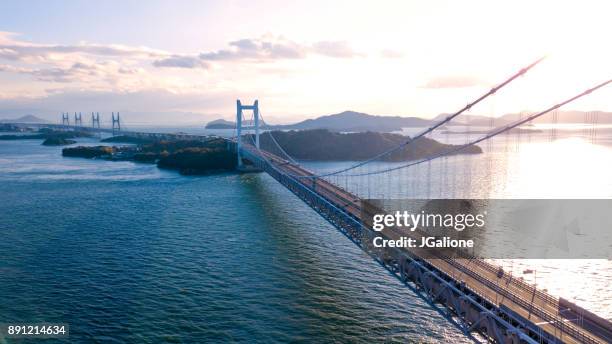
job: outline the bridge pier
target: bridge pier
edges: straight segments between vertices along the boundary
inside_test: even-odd
[[[68,126],[69,124],[69,117],[68,113],[62,113],[62,125],[64,126]]]
[[[94,116],[94,112],[93,111],[91,115],[92,117],[92,128],[100,128],[100,119],[99,112],[96,112]]]
[[[74,114],[74,126],[82,126],[82,116],[80,112],[79,111],[78,116],[76,112]]]
[[[118,132],[121,131],[121,126],[120,121],[119,112],[117,112],[117,116],[115,118],[115,114],[116,113],[112,112],[112,130],[113,136],[115,136],[117,131]]]

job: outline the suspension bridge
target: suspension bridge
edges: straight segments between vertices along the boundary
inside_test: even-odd
[[[236,154],[238,169],[244,172],[261,171],[267,173],[310,207],[408,287],[412,289],[471,338],[500,343],[612,343],[612,325],[609,321],[565,300],[553,296],[503,271],[500,267],[482,259],[466,256],[447,257],[425,256],[406,248],[378,248],[371,245],[374,237],[381,236],[386,239],[396,240],[407,234],[398,229],[386,228],[380,232],[371,231],[370,215],[384,213],[385,209],[369,201],[370,190],[352,191],[346,180],[353,178],[375,178],[393,183],[393,173],[427,164],[508,132],[547,114],[557,115],[556,110],[610,84],[612,80],[607,80],[540,111],[488,131],[478,138],[467,138],[465,143],[452,146],[448,149],[419,159],[389,166],[374,166],[377,162],[384,161],[397,152],[440,129],[484,100],[497,93],[540,63],[540,59],[522,69],[475,100],[396,146],[366,160],[332,171],[317,173],[305,167],[279,144],[272,132],[259,130],[264,122],[257,101],[248,106],[237,100],[236,133],[232,138],[225,138]],[[172,140],[206,140],[209,136],[184,134],[154,133],[122,130],[119,113],[112,113],[112,128],[100,128],[100,114],[92,113],[91,126],[83,126],[81,115],[75,113],[73,126],[69,121],[69,114],[63,113],[61,124],[42,126],[65,130],[79,130],[128,136]],[[267,135],[276,148],[272,150],[261,149],[261,135]],[[245,113],[253,113],[251,118],[246,118]]]

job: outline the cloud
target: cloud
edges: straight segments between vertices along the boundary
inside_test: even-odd
[[[85,42],[71,45],[61,44],[43,44],[29,42],[17,39],[15,33],[5,32],[0,31],[0,59],[33,65],[47,65],[46,68],[19,72],[33,75],[40,81],[70,82],[79,80],[78,76],[91,75],[101,75],[102,68],[95,70],[93,64],[101,61],[116,60],[124,64],[150,63],[153,67],[162,68],[209,69],[212,62],[233,62],[237,61],[252,62],[265,62],[290,59],[304,59],[310,54],[316,54],[336,58],[350,58],[362,55],[355,52],[346,41],[322,41],[312,44],[302,44],[280,36],[265,35],[259,38],[246,38],[232,41],[228,43],[228,48],[191,55],[187,54],[175,54],[145,47],[117,45],[113,44],[107,45],[89,43]],[[78,63],[87,63],[91,73],[84,72],[85,67]]]
[[[315,53],[326,56],[330,57],[339,58],[350,58],[359,56],[363,55],[355,52],[346,41],[321,41],[314,44],[312,48]]]
[[[173,56],[153,61],[153,66],[158,67],[163,67],[186,68],[201,68],[205,69],[209,68],[210,64],[198,57],[192,56],[187,56],[173,55]]]
[[[22,73],[28,71],[28,69],[18,67],[11,65],[4,64],[0,64],[0,72]]]
[[[127,86],[141,85],[151,81],[146,72],[140,65],[144,62],[148,63],[152,58],[172,57],[169,53],[144,47],[134,47],[118,45],[106,45],[83,43],[72,45],[42,44],[28,42],[16,39],[16,34],[5,32],[0,32],[0,59],[8,60],[9,64],[0,65],[0,71],[18,74],[31,75],[35,81],[62,83],[86,83],[93,88]]]
[[[471,76],[439,76],[431,79],[420,88],[440,89],[445,88],[464,88],[477,86],[482,84],[481,80]]]
[[[223,49],[211,52],[202,53],[199,55],[200,59],[210,61],[241,60],[256,60],[261,61],[283,59],[298,59],[306,57],[308,49],[307,47],[281,37],[279,38],[240,39],[229,43],[230,49]]]
[[[65,82],[80,81],[85,81],[90,77],[102,76],[110,71],[105,69],[103,65],[93,64],[87,64],[78,62],[67,68],[60,68],[58,67],[52,68],[34,69],[23,73],[31,74],[41,81]]]
[[[336,58],[350,58],[363,55],[355,52],[346,41],[323,41],[315,43],[311,45],[298,43],[287,39],[281,36],[277,37],[267,35],[260,38],[246,38],[228,42],[229,48],[200,53],[199,55],[175,55],[156,60],[152,63],[156,67],[197,68],[209,68],[211,62],[233,62],[237,61],[254,62],[267,62],[279,60],[296,59],[304,59],[310,54],[316,54]]]
[[[0,66],[0,71],[31,75],[38,81],[56,82],[61,83],[78,82],[93,82],[97,80],[115,81],[119,78],[126,75],[132,75],[140,73],[139,69],[121,67],[118,63],[111,62],[91,63],[77,62],[67,67],[32,68],[18,67],[4,64]]]
[[[120,57],[124,58],[128,57],[137,58],[152,58],[170,55],[165,52],[144,47],[135,47],[120,45],[107,45],[84,43],[73,45],[41,44],[22,41],[15,39],[16,34],[8,32],[0,32],[0,58],[17,61],[45,61],[54,60],[57,55],[88,55],[112,57]]]

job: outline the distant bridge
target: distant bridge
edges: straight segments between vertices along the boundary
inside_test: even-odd
[[[355,177],[372,176],[391,179],[390,172],[424,163],[443,156],[459,152],[465,148],[492,138],[559,108],[609,84],[612,79],[597,85],[575,96],[542,111],[491,131],[484,136],[444,152],[398,166],[363,172],[359,168],[373,161],[379,161],[442,126],[507,85],[537,64],[539,60],[520,71],[475,101],[392,149],[349,167],[327,173],[317,174],[303,167],[284,151],[269,131],[270,137],[277,146],[278,154],[261,149],[259,140],[261,116],[258,102],[248,106],[237,101],[237,125],[235,137],[226,139],[236,152],[238,168],[244,171],[264,171],[298,197],[406,285],[412,288],[467,334],[478,333],[487,340],[501,343],[612,343],[612,323],[562,299],[557,298],[508,274],[500,273],[500,268],[483,260],[470,257],[440,258],[424,257],[408,249],[396,248],[377,249],[370,244],[375,236],[395,240],[406,234],[390,228],[374,233],[368,223],[370,217],[385,211],[334,182],[334,176]],[[64,130],[79,130],[167,140],[207,140],[210,136],[182,134],[148,133],[133,131],[120,131],[115,126],[115,117],[113,113],[113,129],[100,128],[92,119],[92,126],[71,126],[67,123],[52,125],[35,125]],[[253,120],[245,121],[244,110],[253,111]],[[254,135],[243,135],[245,130],[254,130]]]

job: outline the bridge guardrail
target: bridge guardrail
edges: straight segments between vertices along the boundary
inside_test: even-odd
[[[564,326],[564,323],[554,316],[526,302],[512,293],[498,286],[498,285],[469,269],[463,269],[462,265],[458,264],[451,259],[446,260],[454,266],[490,288],[503,295],[510,300],[526,309],[531,309],[533,313],[562,331],[569,334],[573,337],[580,340],[585,343],[589,343],[596,344],[600,342],[588,335],[581,331],[579,331],[572,326]]]

